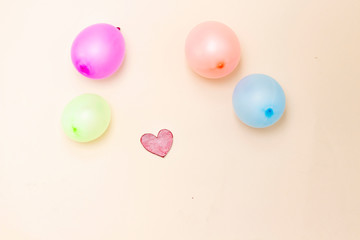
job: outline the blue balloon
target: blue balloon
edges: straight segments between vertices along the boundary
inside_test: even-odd
[[[285,107],[285,95],[283,90],[276,80],[264,74],[253,74],[243,78],[243,79],[239,81],[234,90],[232,100],[234,109],[236,114],[241,121],[250,126],[256,128],[264,128],[272,125],[280,119],[283,114]]]

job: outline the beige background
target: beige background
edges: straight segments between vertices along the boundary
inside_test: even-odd
[[[0,10],[1,43],[0,50],[0,239],[9,240],[193,240],[360,240],[360,146],[359,142],[360,124],[360,66],[360,0],[331,0],[224,0],[220,1],[198,0],[147,0],[45,1],[1,1]],[[238,35],[242,48],[242,63],[231,76],[220,80],[208,80],[197,76],[187,67],[184,55],[184,41],[191,28],[204,20],[217,20],[229,25]],[[77,33],[85,27],[98,22],[106,22],[121,27],[127,44],[127,55],[123,66],[112,78],[102,81],[89,80],[77,73],[70,60],[70,46]],[[287,98],[286,114],[279,123],[268,129],[256,130],[243,125],[234,115],[231,102],[232,91],[238,80],[251,73],[265,73],[277,79],[284,88]],[[89,144],[79,144],[66,139],[60,125],[60,116],[65,105],[74,97],[87,92],[100,94],[112,105],[113,117],[111,126],[104,138]],[[168,156],[163,160],[145,151],[138,141],[144,132],[156,133],[163,128],[169,128],[174,134],[174,145]]]

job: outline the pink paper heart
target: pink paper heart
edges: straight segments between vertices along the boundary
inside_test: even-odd
[[[140,140],[141,143],[146,150],[152,153],[161,157],[165,157],[170,150],[172,146],[173,140],[173,135],[170,130],[165,129],[161,129],[163,130],[160,130],[157,137],[155,135],[148,133],[143,135]]]

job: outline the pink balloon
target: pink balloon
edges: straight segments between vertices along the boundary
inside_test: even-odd
[[[100,79],[105,78],[113,74],[121,66],[125,53],[125,42],[120,29],[111,25],[102,23],[93,25],[90,26],[81,31],[75,39],[72,45],[71,54],[72,61],[76,69],[83,75],[89,78],[96,79]]]
[[[235,69],[239,62],[240,58],[240,46],[238,38],[231,28],[222,23],[212,21],[208,21],[200,24],[193,28],[186,39],[185,50],[187,60],[191,68],[200,75],[207,78],[221,78],[231,73]]]

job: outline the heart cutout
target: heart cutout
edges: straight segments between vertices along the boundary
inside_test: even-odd
[[[173,135],[170,130],[165,129],[161,129],[156,137],[155,135],[149,133],[142,135],[140,141],[144,148],[148,151],[154,154],[164,158],[170,150],[172,146],[173,142]]]

